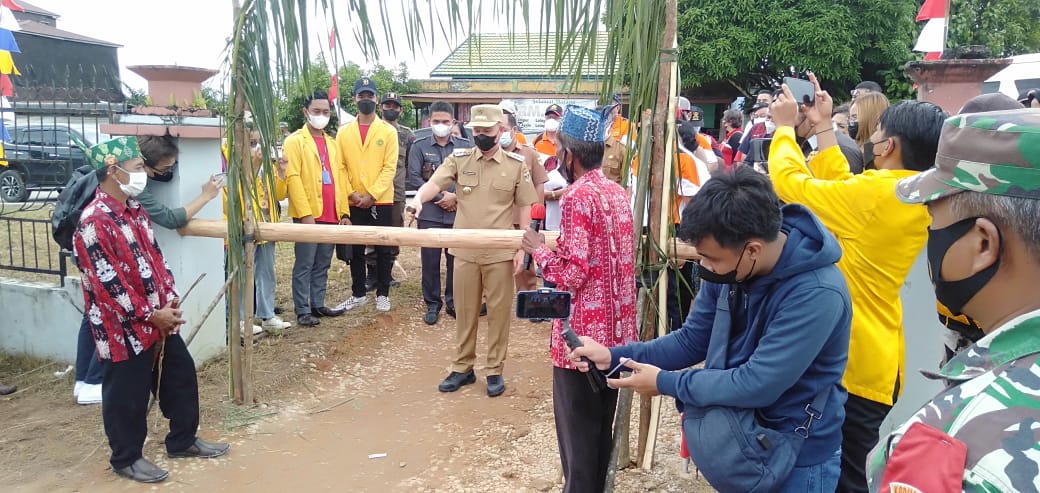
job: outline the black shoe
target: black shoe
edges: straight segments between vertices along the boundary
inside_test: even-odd
[[[281,315],[283,312],[284,314],[284,309],[276,306],[273,311],[275,315]]]
[[[475,383],[475,373],[471,370],[465,373],[451,372],[447,378],[439,385],[438,390],[441,392],[452,392],[456,391],[463,386]]]
[[[312,314],[317,317],[337,317],[343,315],[345,312],[345,310],[339,309],[339,310],[326,307],[325,306],[312,309]]]
[[[0,383],[0,395],[8,395],[13,393],[17,390],[17,386],[13,385],[7,385]]]
[[[319,319],[315,316],[311,314],[303,314],[297,316],[297,324],[300,326],[316,326],[320,323]]]
[[[439,309],[435,307],[428,307],[427,311],[423,317],[423,321],[428,325],[434,325],[437,323],[439,316]]]
[[[168,477],[169,473],[165,470],[161,469],[142,457],[130,465],[123,468],[112,470],[118,475],[138,482],[147,483],[155,483],[163,481]]]
[[[391,278],[389,285],[389,287],[394,288],[399,287],[401,282],[393,278]]]
[[[456,316],[456,311],[454,306],[449,306],[445,309],[445,313],[454,319],[454,318],[458,318]]]
[[[481,305],[480,316],[482,317],[487,315],[487,307],[486,303],[484,303]]]
[[[487,395],[490,397],[495,397],[501,395],[506,389],[502,375],[491,375],[486,377],[487,383]]]
[[[168,457],[173,458],[213,458],[225,455],[230,450],[230,445],[223,443],[210,443],[205,441],[200,438],[196,438],[194,443],[186,449],[178,452],[168,452]]]

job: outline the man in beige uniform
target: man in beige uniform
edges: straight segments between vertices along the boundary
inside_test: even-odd
[[[620,185],[622,176],[623,167],[622,162],[626,155],[627,151],[626,147],[609,135],[604,142],[604,153],[601,167],[604,175],[608,179]]]
[[[529,170],[522,155],[503,151],[499,144],[503,114],[498,105],[478,105],[472,108],[472,125],[476,148],[455,150],[439,167],[408,204],[407,213],[413,219],[419,215],[424,204],[454,183],[457,195],[457,210],[454,229],[513,229],[513,205],[520,207],[520,228],[525,230],[529,226],[530,208],[538,199]],[[505,390],[502,372],[506,356],[513,298],[513,274],[522,269],[523,250],[475,249],[452,248],[450,252],[455,256],[454,281],[454,294],[457,313],[457,348],[451,372],[439,386],[441,392],[452,392],[475,381],[476,339],[482,295],[486,295],[488,317],[487,392],[490,397],[501,395]]]
[[[539,160],[539,153],[531,146],[519,144],[516,137],[522,135],[516,123],[515,117],[505,113],[502,122],[502,132],[499,138],[499,145],[504,151],[522,156],[531,176],[536,195],[536,203],[544,204],[544,190],[543,186],[549,179],[544,167]],[[514,276],[515,285],[517,290],[532,290],[537,288],[536,264],[532,263],[531,268],[526,271],[521,271]],[[521,219],[521,209],[518,205],[513,206],[513,228],[518,230]]]

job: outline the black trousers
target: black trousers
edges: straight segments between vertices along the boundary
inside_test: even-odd
[[[352,224],[362,226],[392,226],[393,205],[375,205],[370,208],[364,208],[350,207]],[[393,265],[393,249],[389,246],[374,246],[377,258],[376,265],[376,296],[389,296],[390,278]],[[365,257],[365,246],[359,245],[353,245],[351,266],[352,284],[352,294],[356,297],[364,297],[366,293],[365,285],[367,277]]]
[[[423,247],[421,251],[421,263],[422,273],[421,282],[424,301],[428,308],[435,308],[439,311],[445,303],[450,307],[454,307],[453,284],[454,256],[448,253],[447,249]],[[454,225],[441,223],[433,221],[418,220],[418,229],[452,229]],[[441,297],[441,256],[443,250],[446,266],[444,298]]]
[[[405,202],[393,202],[392,227],[403,227],[403,215],[405,207]],[[377,255],[373,248],[372,252],[366,252],[366,256],[367,274],[369,279],[375,279],[377,276]],[[400,254],[400,246],[391,246],[392,257],[395,262]],[[393,279],[392,274],[390,279]]]
[[[604,489],[612,448],[613,422],[617,404],[618,390],[606,389],[598,393],[593,392],[586,376],[579,371],[553,367],[553,395],[554,415],[564,477],[563,493],[601,493]]]
[[[668,268],[668,297],[666,301],[667,313],[669,320],[669,332],[681,328],[689,314],[696,291],[695,287],[694,270],[695,264],[691,262],[686,262],[681,269]]]
[[[158,384],[159,406],[163,414],[170,422],[170,430],[165,439],[167,452],[180,452],[194,444],[199,423],[199,400],[195,364],[180,335],[174,335],[166,339],[164,355],[162,361],[162,380],[159,384],[159,364],[157,360],[162,342],[158,343],[148,350],[117,363],[105,360],[103,387],[102,413],[105,431],[112,451],[110,462],[114,469],[126,468],[142,456],[142,449],[147,433],[147,408],[150,394],[155,392]]]
[[[887,405],[857,396],[850,393],[845,406],[846,417],[842,429],[843,439],[842,446],[841,469],[837,492],[842,493],[864,493],[868,491],[865,472],[867,456],[877,444],[879,439],[879,428],[892,407]]]

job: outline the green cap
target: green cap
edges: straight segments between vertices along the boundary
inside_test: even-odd
[[[1026,198],[1040,200],[1040,109],[1021,109],[958,115],[946,120],[939,140],[935,167],[917,175],[901,180],[897,187],[897,196],[906,203],[924,204],[965,191]]]
[[[95,169],[99,169],[108,166],[127,161],[141,156],[137,138],[130,136],[122,136],[96,145],[86,150],[87,158]]]

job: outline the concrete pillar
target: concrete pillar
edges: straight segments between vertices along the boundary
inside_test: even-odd
[[[910,61],[903,68],[913,82],[918,86],[918,100],[930,102],[939,106],[951,115],[957,113],[966,101],[982,93],[982,83],[1012,63],[1010,59],[967,59],[962,60]]]

